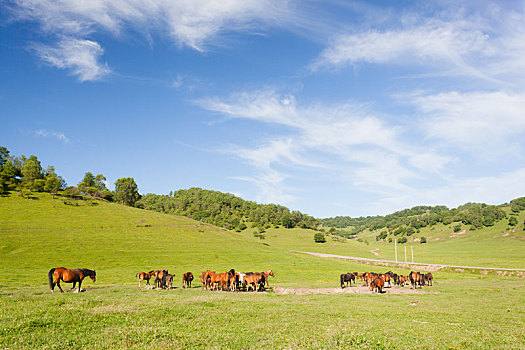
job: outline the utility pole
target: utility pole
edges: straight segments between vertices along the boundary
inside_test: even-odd
[[[407,262],[407,257],[406,246],[404,247],[405,257],[405,262]]]
[[[411,251],[412,259],[412,263],[414,263],[413,247],[414,246],[411,246]]]
[[[395,259],[396,263],[398,262],[397,249],[397,239],[395,239]]]

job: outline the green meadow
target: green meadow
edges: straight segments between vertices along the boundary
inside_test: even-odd
[[[387,268],[305,255],[296,251],[310,251],[373,258],[382,257],[393,259],[393,245],[375,241],[372,233],[363,236],[370,244],[353,240],[338,241],[329,236],[325,244],[314,244],[314,231],[297,229],[268,229],[263,240],[248,230],[237,233],[182,217],[172,216],[101,201],[65,201],[46,194],[38,194],[29,200],[13,195],[0,198],[0,348],[26,349],[45,348],[231,348],[235,349],[316,348],[418,349],[525,348],[525,278],[448,272],[434,272],[435,284],[416,294],[385,293],[281,295],[272,291],[266,293],[234,293],[201,291],[198,275],[205,269],[223,271],[234,268],[238,271],[260,271],[272,269],[277,277],[270,279],[270,286],[285,288],[339,288],[339,274],[350,271],[370,271],[385,272]],[[495,226],[452,237],[447,227],[434,228],[435,236],[425,232],[429,243],[415,245],[415,261],[428,263],[525,268],[523,233]],[[60,267],[97,269],[97,281],[84,280],[85,293],[50,293],[47,276],[50,267]],[[175,290],[138,289],[137,272],[164,268],[175,274]],[[181,289],[181,275],[189,270],[197,277],[191,289]],[[395,273],[406,274],[408,270],[394,269]],[[62,283],[64,290],[72,285]]]

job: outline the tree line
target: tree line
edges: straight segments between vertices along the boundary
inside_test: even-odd
[[[45,170],[36,156],[32,155],[28,158],[23,155],[16,157],[10,155],[10,151],[6,147],[0,146],[0,195],[6,195],[13,191],[25,198],[29,198],[33,192],[48,192],[54,197],[59,194],[66,197],[75,198],[79,198],[83,196],[87,196],[91,198],[100,198],[108,201],[112,201],[132,206],[140,199],[137,185],[132,177],[120,178],[115,182],[115,191],[108,190],[106,186],[106,177],[101,174],[94,175],[90,172],[86,172],[82,181],[75,186],[67,186],[66,182],[61,176],[57,174],[53,166],[48,166]]]
[[[191,188],[186,190],[179,190],[166,195],[146,194],[137,203],[138,207],[165,213],[186,216],[201,221],[232,230],[242,231],[249,226],[256,227],[261,231],[272,226],[281,226],[287,228],[298,227],[312,229],[317,229],[319,220],[298,211],[291,211],[284,206],[273,204],[260,204],[245,200],[232,194],[198,188]]]
[[[473,230],[492,226],[497,222],[507,217],[506,212],[499,206],[489,205],[482,203],[467,203],[456,208],[450,209],[445,206],[417,206],[410,209],[403,210],[384,216],[373,216],[354,218],[346,216],[340,216],[329,218],[321,219],[321,224],[326,227],[339,228],[351,228],[351,231],[343,234],[350,236],[355,235],[367,229],[371,231],[378,230],[383,230],[376,238],[379,240],[384,239],[390,234],[404,236],[410,236],[424,227],[433,226],[439,223],[446,225],[453,223],[457,223],[467,225]],[[525,197],[521,197],[510,202],[511,213],[517,213],[525,209]],[[511,216],[509,224],[517,220]]]
[[[260,233],[272,225],[288,228],[299,227],[303,228],[316,229],[319,224],[317,219],[297,211],[291,211],[283,206],[272,204],[258,204],[254,202],[244,200],[231,194],[194,188],[172,192],[168,195],[147,194],[141,197],[137,185],[132,177],[119,178],[115,183],[115,191],[110,191],[106,186],[107,178],[103,175],[86,172],[83,179],[75,186],[67,186],[66,182],[61,176],[57,174],[53,166],[48,166],[45,170],[36,156],[32,155],[28,158],[23,155],[18,157],[11,156],[9,150],[4,147],[0,147],[0,195],[6,195],[13,191],[26,198],[30,198],[32,192],[48,192],[54,197],[58,195],[69,198],[83,198],[100,199],[136,207],[165,213],[185,216],[218,226],[241,231],[249,226],[258,228]]]

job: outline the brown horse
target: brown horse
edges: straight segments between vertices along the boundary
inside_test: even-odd
[[[148,273],[144,272],[137,273],[136,276],[137,277],[139,278],[139,288],[141,288],[141,282],[144,280],[146,280],[146,284],[149,285],[150,285],[150,280],[153,275],[154,275],[154,271],[153,270],[149,272]]]
[[[266,285],[269,289],[270,285],[269,287],[268,277],[271,276],[275,278],[275,276],[272,270],[268,270],[268,271],[261,272],[265,275]]]
[[[378,277],[377,276],[370,284],[370,291],[373,291],[374,289],[378,292],[380,293],[384,293],[383,291],[384,285],[384,281],[382,278]]]
[[[48,276],[50,288],[53,294],[55,285],[59,287],[60,290],[63,294],[63,291],[60,285],[60,281],[68,283],[73,283],[73,287],[69,290],[71,291],[74,289],[77,282],[79,283],[78,292],[81,292],[81,286],[83,279],[88,275],[94,283],[96,280],[96,274],[95,270],[83,269],[75,269],[71,270],[63,267],[58,268],[53,268],[48,272]]]
[[[215,274],[215,271],[207,270],[202,272],[200,279],[202,283],[202,287],[203,291],[205,289],[207,290],[209,286],[210,288],[211,282],[211,275]]]
[[[411,271],[409,275],[409,278],[412,286],[411,289],[415,289],[417,288],[416,286],[417,284],[421,287],[423,283],[422,279],[423,279],[421,274],[418,272]]]
[[[156,288],[165,288],[165,277],[168,273],[168,270],[156,270],[152,273],[154,273],[155,279],[154,283]]]
[[[423,282],[428,284],[429,286],[433,286],[433,277],[432,273],[427,273],[423,275]]]
[[[188,273],[183,274],[182,279],[182,285],[184,289],[186,287],[191,288],[191,282],[193,281],[194,277],[192,273],[190,272],[186,272]],[[201,280],[202,282],[202,277]]]
[[[173,289],[173,279],[175,275],[169,274],[165,274],[162,281],[163,289]]]

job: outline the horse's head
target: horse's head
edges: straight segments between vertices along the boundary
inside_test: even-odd
[[[96,282],[96,272],[97,271],[93,270],[91,276],[90,274],[90,278],[91,278],[93,282]]]
[[[270,270],[268,274],[270,276],[275,277],[275,276],[272,270]]]

